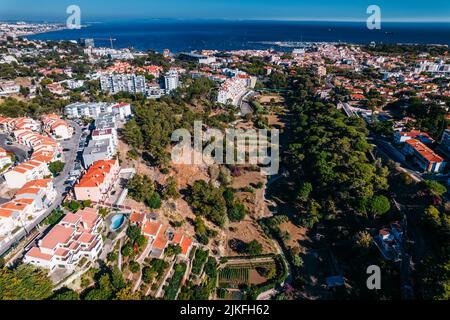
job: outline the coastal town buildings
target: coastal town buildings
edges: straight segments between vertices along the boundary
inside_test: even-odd
[[[75,213],[67,213],[62,220],[50,230],[43,239],[39,240],[38,246],[32,248],[25,254],[24,263],[29,263],[39,267],[54,270],[55,268],[72,269],[84,258],[93,261],[97,259],[103,249],[103,240],[100,232],[103,226],[103,221],[100,215],[98,215],[97,210],[90,208],[86,208]]]
[[[34,129],[41,128],[41,125],[34,122],[30,122],[25,120],[18,121],[5,121],[6,123],[7,132],[12,132],[15,138],[17,143],[24,145],[32,150],[32,155],[30,159],[14,167],[5,173],[4,176],[7,186],[13,189],[21,188],[28,182],[34,180],[43,178],[51,174],[48,168],[49,163],[58,160],[56,159],[62,160],[62,151],[60,146],[54,139],[31,130],[29,129]],[[28,128],[26,129],[15,129],[18,128]]]
[[[64,112],[67,117],[71,119],[88,118],[92,119],[96,119],[101,116],[105,114],[112,114],[118,117],[119,120],[123,121],[129,118],[132,114],[131,105],[128,103],[108,103],[104,102],[94,103],[83,103],[79,102],[77,103],[70,104],[64,107]]]
[[[90,200],[93,202],[97,203],[105,201],[111,189],[117,181],[120,169],[118,160],[100,160],[94,162],[80,180],[74,187],[74,192],[76,200]]]
[[[100,78],[100,82],[102,91],[107,92],[111,94],[115,94],[121,92],[126,92],[134,94],[140,93],[145,95],[145,77],[133,74],[110,74],[108,75],[102,75]]]
[[[433,140],[427,133],[415,130],[408,132],[396,132],[394,136],[394,139],[397,144],[403,143],[409,140],[414,139],[418,140],[425,144],[430,144],[434,142],[434,138]]]
[[[177,72],[174,71],[170,71],[164,75],[165,89],[167,93],[169,93],[174,90],[178,88],[180,84],[179,81],[179,76]]]
[[[5,96],[9,95],[18,94],[20,91],[20,86],[18,85],[13,81],[0,81],[0,96]]]
[[[73,129],[66,121],[61,119],[58,115],[52,114],[48,115],[44,115],[41,119],[43,126],[43,130],[51,136],[58,140],[65,140],[70,138],[73,134]]]
[[[247,79],[240,77],[233,77],[235,78],[228,79],[222,84],[218,92],[217,102],[224,104],[230,103],[234,105],[238,105],[239,99],[243,97],[247,90]]]
[[[4,176],[7,186],[12,189],[17,189],[23,187],[26,183],[37,179],[41,179],[51,174],[48,168],[47,163],[31,160],[25,162],[18,165],[5,173],[4,172]]]
[[[57,194],[51,179],[42,179],[38,180],[32,180],[24,184],[15,194],[12,200],[1,205],[0,206],[0,241],[12,235],[13,231],[17,228],[21,228],[26,226],[32,222],[47,209],[49,208],[56,198]]]
[[[121,119],[121,114],[125,119],[129,117],[129,104],[120,104],[112,107],[113,113],[109,114],[103,114],[96,119],[94,123],[94,129],[91,134],[91,139],[88,144],[88,145],[83,151],[83,164],[86,169],[90,167],[96,160],[111,160],[117,151],[118,140],[117,127],[117,118]]]
[[[72,119],[81,118],[85,117],[86,118],[96,119],[100,114],[104,113],[108,113],[112,112],[112,108],[111,104],[105,103],[86,103],[79,102],[71,104],[64,107],[64,112],[67,117]]]
[[[173,230],[173,229],[165,225],[154,216],[152,214],[136,212],[133,212],[130,217],[130,223],[134,224],[140,227],[144,236],[148,239],[150,248],[149,255],[155,258],[162,258],[168,245],[173,245],[180,246],[181,250],[180,255],[181,257],[188,258],[194,244],[193,240],[188,237],[182,232]]]
[[[402,151],[407,155],[412,155],[415,163],[419,166],[421,170],[425,172],[438,173],[443,171],[445,166],[444,159],[420,141],[415,139],[410,139],[405,142],[405,145]]]
[[[449,130],[448,128],[444,130],[440,143],[441,145],[445,150],[450,151],[450,128]]]

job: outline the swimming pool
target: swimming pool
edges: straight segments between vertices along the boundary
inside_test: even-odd
[[[119,229],[122,225],[125,219],[125,216],[122,214],[118,214],[114,216],[113,216],[111,220],[111,224],[110,226],[113,231]]]

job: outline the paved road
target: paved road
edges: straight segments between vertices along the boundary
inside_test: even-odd
[[[70,150],[62,153],[64,158],[65,166],[63,170],[59,176],[55,177],[53,181],[57,191],[58,197],[65,193],[66,186],[64,184],[68,178],[70,171],[74,170],[75,162],[77,155],[78,145],[80,140],[81,134],[81,127],[77,123],[70,121],[67,122],[74,128],[74,134],[70,140],[66,141],[60,141],[61,148]]]
[[[7,135],[2,133],[1,135],[0,133],[0,147],[4,149],[9,152],[13,152],[16,156],[18,162],[24,162],[28,157],[28,153],[29,149],[25,146],[14,143],[11,145],[9,145],[5,142],[7,142]]]
[[[253,93],[253,91],[248,91],[239,98],[239,102],[238,103],[240,110],[241,117],[242,116],[244,116],[249,113],[253,113],[253,109],[252,109],[247,101],[247,98],[251,96]]]
[[[423,180],[422,174],[418,172],[406,162],[403,158],[399,156],[400,152],[395,149],[390,142],[375,138],[372,140],[377,147],[379,149],[377,150],[382,152],[386,157],[400,164],[403,170],[411,175],[413,179],[419,182]]]

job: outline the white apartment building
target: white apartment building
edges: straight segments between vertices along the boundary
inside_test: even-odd
[[[224,104],[229,103],[236,105],[239,103],[239,99],[246,93],[248,86],[248,79],[239,77],[235,77],[226,80],[221,86],[218,93],[217,102]]]
[[[66,116],[69,118],[80,118],[85,117],[95,119],[102,113],[112,113],[112,105],[107,103],[86,103],[78,102],[66,106],[64,108]]]
[[[26,183],[31,181],[40,179],[51,174],[46,163],[33,160],[30,160],[22,163],[5,173],[4,176],[6,183],[9,188],[16,189],[22,188]]]
[[[121,92],[127,92],[135,94],[140,93],[145,94],[145,76],[138,76],[134,74],[109,74],[107,75],[102,75],[100,78],[100,82],[102,91],[107,92],[111,94],[115,94]]]
[[[179,76],[177,72],[175,71],[169,71],[169,72],[165,74],[164,78],[165,82],[165,88],[168,93],[178,88],[180,83],[179,82]]]
[[[69,213],[54,227],[50,231],[39,243],[37,247],[33,247],[30,251],[27,252],[24,258],[24,262],[32,264],[36,266],[52,270],[56,268],[61,268],[73,270],[83,257],[92,261],[97,260],[103,249],[103,240],[100,232],[104,222],[95,209],[87,208],[74,214]]]
[[[20,86],[18,85],[13,81],[0,81],[0,96],[15,94],[18,94],[20,91]]]
[[[50,178],[42,180],[34,180],[27,183],[17,192],[12,200],[0,206],[0,239],[9,237],[17,227],[22,228],[31,222],[52,204],[56,197],[56,191]]]
[[[131,117],[132,113],[131,109],[131,105],[128,103],[120,103],[112,106],[112,110],[114,115],[115,115],[120,119],[118,120],[124,121],[130,117]]]

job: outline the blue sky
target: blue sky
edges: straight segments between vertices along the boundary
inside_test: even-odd
[[[66,10],[67,6],[74,4],[80,6],[82,13],[82,19],[97,20],[106,20],[110,18],[164,18],[187,19],[264,19],[296,20],[363,21],[367,18],[366,10],[368,6],[373,4],[381,6],[382,12],[383,21],[443,21],[450,22],[450,0],[317,0],[0,0],[0,20],[12,19],[31,20],[52,20],[65,21],[67,17]]]

